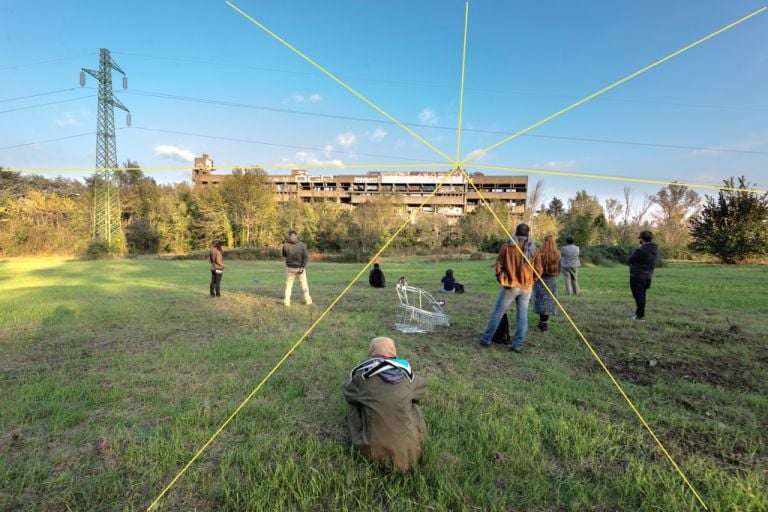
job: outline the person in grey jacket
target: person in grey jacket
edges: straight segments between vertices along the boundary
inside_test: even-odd
[[[565,238],[566,245],[560,248],[561,260],[561,267],[565,282],[565,291],[567,295],[579,295],[579,287],[577,278],[578,268],[580,265],[580,250],[578,246],[574,244],[574,238],[570,235]]]
[[[645,319],[646,292],[651,286],[652,277],[658,257],[659,252],[659,248],[657,244],[653,242],[653,235],[651,231],[642,231],[638,236],[639,249],[638,247],[629,258],[630,286],[632,293],[636,303],[636,311],[632,319],[641,321]]]
[[[298,276],[301,287],[305,303],[310,306],[312,302],[307,282],[306,271],[306,267],[309,258],[307,249],[304,243],[299,240],[295,230],[290,230],[282,248],[282,254],[285,259],[286,265],[286,282],[284,300],[284,306],[291,306],[291,298],[293,283]]]

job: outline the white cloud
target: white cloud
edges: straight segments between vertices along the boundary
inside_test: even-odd
[[[76,115],[69,112],[64,112],[62,117],[55,119],[55,123],[60,127],[75,126],[79,126],[82,124],[80,120]]]
[[[294,93],[289,98],[284,101],[286,102],[299,103],[303,103],[306,99],[303,95]]]
[[[314,152],[299,151],[294,155],[295,161],[298,165],[317,166],[321,166],[325,165],[332,166],[344,166],[343,161],[337,159],[327,160],[323,160],[317,157],[317,156]]]
[[[576,162],[575,160],[568,160],[566,161],[549,161],[542,163],[535,163],[533,166],[536,168],[541,168],[557,170],[567,170],[571,169],[575,166]]]
[[[154,148],[155,155],[173,160],[184,162],[193,162],[195,157],[194,153],[188,150],[174,146],[164,145],[159,145]]]
[[[740,151],[759,151],[768,146],[768,138],[752,137],[742,142],[719,146],[713,146],[708,148],[693,150],[692,155],[722,154],[723,152]]]
[[[332,145],[328,144],[323,147],[323,151],[326,156],[330,156],[331,152],[335,149],[334,148]]]
[[[485,156],[487,153],[487,151],[483,149],[476,149],[472,151],[467,155],[466,159],[470,159],[478,161],[482,161]]]
[[[373,132],[369,134],[370,139],[375,141],[379,141],[381,140],[389,134],[384,130],[380,128],[376,128]]]
[[[350,132],[344,132],[336,136],[336,141],[342,146],[347,148],[352,146],[357,142],[357,137],[354,133]]]
[[[419,115],[419,119],[422,124],[432,125],[436,125],[438,122],[436,114],[431,110],[427,108],[424,108]]]
[[[308,99],[309,102],[312,103],[317,103],[323,100],[322,96],[320,94],[316,93],[313,93],[315,94],[310,95]]]

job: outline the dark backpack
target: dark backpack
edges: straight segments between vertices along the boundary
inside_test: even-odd
[[[506,312],[502,317],[500,322],[492,338],[492,342],[495,343],[505,344],[507,345],[511,344],[511,338],[509,332],[509,324]]]
[[[465,293],[464,285],[457,283],[454,285],[454,292],[457,293]]]

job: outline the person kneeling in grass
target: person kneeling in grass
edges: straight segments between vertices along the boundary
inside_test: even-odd
[[[426,438],[426,425],[419,405],[426,392],[426,382],[422,377],[414,375],[408,360],[397,359],[395,343],[391,338],[377,337],[370,341],[368,359],[353,368],[347,381],[341,389],[348,404],[347,421],[353,444],[358,447],[363,455],[375,462],[394,466],[398,471],[406,472],[419,461]]]

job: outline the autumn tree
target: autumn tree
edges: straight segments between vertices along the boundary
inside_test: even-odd
[[[690,241],[689,226],[689,218],[697,213],[700,203],[700,196],[694,191],[683,185],[673,183],[658,192],[651,200],[659,209],[654,216],[656,227],[656,238],[661,244],[662,253],[668,258],[679,258],[685,256],[688,242]]]

